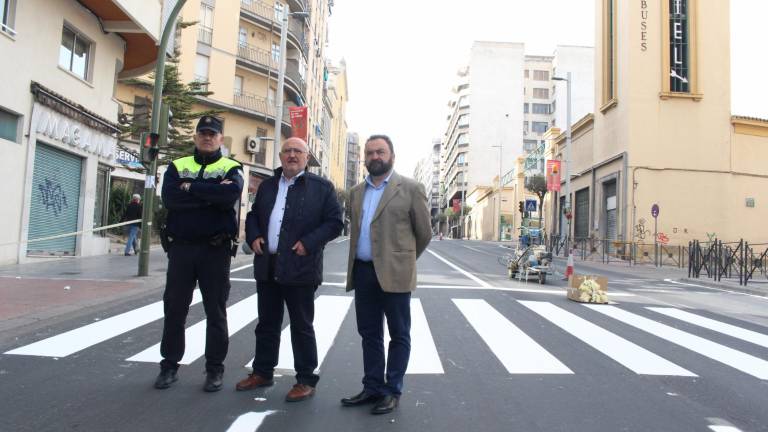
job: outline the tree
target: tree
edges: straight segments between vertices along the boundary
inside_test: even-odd
[[[543,205],[544,198],[547,193],[547,184],[545,175],[538,174],[527,177],[525,181],[525,185],[526,189],[537,196],[539,200],[539,227],[542,227]]]
[[[195,81],[186,84],[182,82],[179,71],[180,51],[175,49],[172,57],[167,61],[164,73],[164,83],[162,95],[163,101],[169,105],[172,115],[168,132],[168,142],[160,151],[158,165],[166,165],[175,159],[189,154],[193,151],[194,145],[193,139],[194,121],[204,115],[215,115],[224,111],[214,110],[194,111],[194,105],[199,104],[198,97],[208,96],[214,93],[207,90],[208,83]],[[149,132],[151,121],[151,108],[153,103],[150,96],[144,103],[136,104],[132,101],[119,101],[124,104],[132,107],[132,112],[120,115],[121,133],[118,143],[118,147],[139,157],[132,148],[128,147],[124,143],[136,143],[136,138],[143,132]],[[125,84],[146,89],[151,94],[154,88],[154,74],[150,74],[149,78],[124,80]],[[180,22],[177,27],[177,32],[193,24]],[[135,171],[144,172],[143,168],[134,169],[126,167]]]

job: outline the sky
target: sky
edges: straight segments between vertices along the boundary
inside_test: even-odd
[[[336,63],[343,58],[347,65],[349,97],[346,116],[349,131],[359,133],[362,141],[371,134],[385,133],[391,137],[396,148],[396,171],[411,176],[418,160],[428,155],[433,139],[443,137],[451,89],[457,82],[456,71],[467,63],[473,40],[525,42],[526,54],[552,55],[556,45],[577,45],[594,46],[594,0],[379,0],[335,0],[329,23],[328,56]],[[768,0],[731,0],[732,113],[768,119],[768,52],[764,44],[768,39],[768,28],[763,21],[768,14]]]

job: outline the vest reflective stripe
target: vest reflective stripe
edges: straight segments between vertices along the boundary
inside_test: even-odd
[[[203,179],[216,178],[223,178],[229,170],[236,167],[240,167],[240,163],[228,158],[222,157],[219,160],[212,164],[206,165],[205,169],[202,175]],[[195,161],[194,156],[188,156],[172,161],[177,170],[180,178],[184,178],[193,179],[197,178],[202,166]]]

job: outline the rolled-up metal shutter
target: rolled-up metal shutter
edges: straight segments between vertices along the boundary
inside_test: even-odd
[[[575,240],[587,238],[589,234],[589,189],[586,188],[576,192],[575,197],[575,212],[574,216],[575,220],[574,235]]]
[[[615,249],[613,243],[617,238],[617,208],[616,185],[615,181],[604,185],[604,206],[606,213],[605,215],[606,219],[606,228],[605,237],[608,242],[608,253],[614,253]]]
[[[81,180],[82,158],[38,142],[35,151],[33,175],[33,187],[31,196],[28,240],[77,231]],[[28,243],[27,254],[60,255],[74,255],[76,248],[76,236],[70,236],[56,239]]]

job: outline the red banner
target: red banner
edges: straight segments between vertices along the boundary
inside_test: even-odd
[[[456,197],[453,201],[452,210],[453,208],[454,213],[459,213],[461,210],[461,199],[457,198]]]
[[[296,137],[300,138],[306,142],[308,139],[308,109],[305,105],[301,107],[289,107],[289,112],[292,129],[292,137]]]
[[[561,189],[561,161],[557,160],[548,160],[546,164],[547,191],[555,191],[559,192]]]

